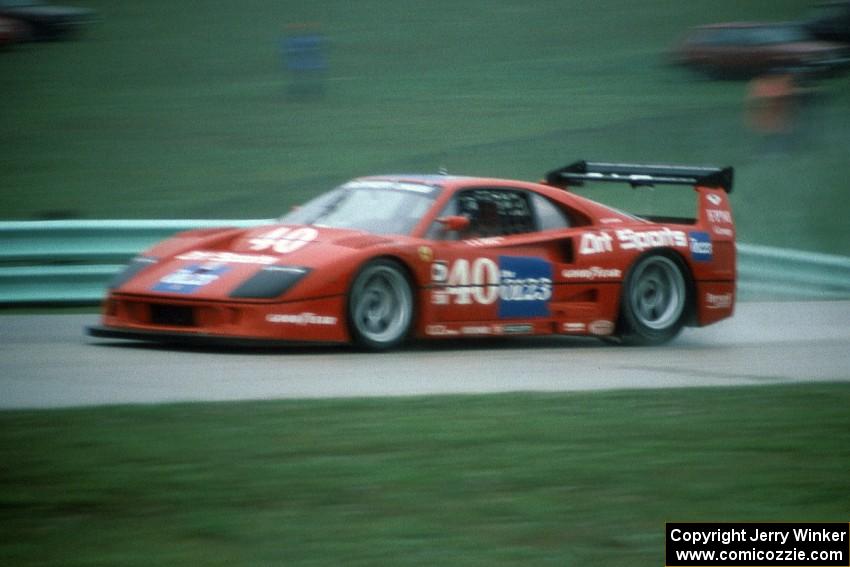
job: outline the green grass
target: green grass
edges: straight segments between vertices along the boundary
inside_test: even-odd
[[[631,161],[731,164],[739,169],[734,201],[742,240],[846,254],[850,228],[842,213],[850,202],[846,188],[850,167],[850,78],[844,76],[821,82],[819,103],[808,110],[794,150],[780,156],[765,156],[743,121],[744,82],[708,81],[665,65],[665,54],[687,27],[711,21],[795,18],[806,12],[809,0],[749,0],[744,3],[666,0],[584,2],[577,0],[427,2],[373,0],[358,2],[192,2],[79,0],[99,11],[103,19],[77,41],[22,46],[0,55],[0,87],[4,95],[0,133],[0,217],[19,219],[68,214],[88,218],[272,217],[352,176],[399,171],[436,172],[441,165],[456,173],[538,180],[545,171],[579,158]],[[291,100],[277,44],[292,22],[315,22],[327,38],[329,67],[324,98],[313,101]]]
[[[0,564],[14,565],[662,565],[664,521],[846,521],[850,503],[850,384],[780,386],[569,394],[533,394],[335,401],[289,401],[0,412]]]

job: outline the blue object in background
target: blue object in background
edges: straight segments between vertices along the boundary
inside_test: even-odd
[[[324,53],[324,39],[322,35],[314,32],[285,37],[282,41],[282,47],[286,68],[292,73],[317,72],[327,71],[327,63]]]
[[[289,34],[281,39],[280,48],[284,66],[289,75],[289,81],[287,93],[291,99],[304,100],[320,98],[324,95],[325,85],[324,79],[328,68],[328,64],[326,56],[326,39],[321,33],[312,30],[310,25],[303,24],[291,25]]]

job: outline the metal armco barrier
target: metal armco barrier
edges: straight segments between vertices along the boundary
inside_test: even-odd
[[[749,298],[763,298],[840,299],[850,298],[850,257],[776,248],[738,243],[737,247],[738,253],[738,281],[739,295]]]
[[[159,241],[186,230],[227,226],[246,227],[270,223],[271,219],[261,220],[150,220],[36,221],[0,222],[0,305],[30,304],[95,305],[104,297],[107,284],[133,256]]]
[[[0,305],[36,304],[95,305],[104,297],[107,284],[130,258],[155,243],[181,231],[194,229],[225,226],[246,227],[270,223],[270,219],[258,220],[163,220],[38,221],[0,222]],[[800,299],[850,299],[850,257],[830,255],[744,244],[738,244],[739,297],[744,299],[777,298]]]

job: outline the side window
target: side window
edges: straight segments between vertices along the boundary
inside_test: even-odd
[[[469,232],[472,237],[480,237],[503,236],[531,232],[536,229],[534,218],[527,194],[520,191],[492,189],[476,189],[462,192],[458,195],[458,214],[469,217],[471,223]]]
[[[568,217],[562,209],[541,195],[536,194],[532,194],[532,200],[537,219],[537,223],[538,229],[542,231],[547,230],[564,228],[568,228],[571,224]]]
[[[442,239],[473,238],[511,235],[536,231],[537,227],[529,196],[525,191],[506,189],[472,189],[459,192],[442,211],[440,216],[458,215],[467,217],[470,221],[470,228],[461,234],[443,232],[440,226],[433,226],[427,235],[432,238]]]

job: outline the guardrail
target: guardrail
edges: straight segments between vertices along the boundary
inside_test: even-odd
[[[271,220],[104,220],[100,221],[36,221],[0,222],[0,305],[40,304],[95,305],[104,297],[107,283],[130,258],[151,245],[180,231],[201,228],[225,226],[249,227],[267,223]],[[738,244],[739,298],[837,299],[850,298],[850,257],[838,256],[744,244]]]
[[[34,221],[0,222],[0,305],[35,304],[96,305],[104,297],[107,284],[133,256],[154,244],[180,231],[226,226],[249,227],[271,222],[270,220],[95,220],[91,221],[65,220],[59,221]]]
[[[738,243],[737,247],[738,253],[738,281],[739,297],[742,293],[749,298],[758,297],[818,299],[843,299],[850,298],[850,257]]]

